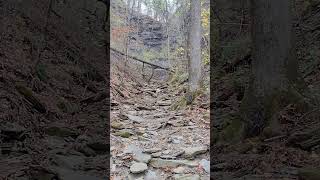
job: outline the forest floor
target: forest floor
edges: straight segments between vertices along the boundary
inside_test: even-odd
[[[125,80],[128,93],[125,96],[125,91],[121,91],[123,98],[115,97],[112,99],[111,122],[111,172],[113,179],[143,179],[147,180],[170,179],[209,179],[209,169],[210,165],[209,154],[209,145],[210,139],[209,132],[209,109],[197,108],[189,108],[181,110],[170,110],[171,105],[181,97],[181,94],[165,82],[153,80],[149,83],[142,81],[129,87],[130,81],[126,78]],[[111,89],[121,87],[117,85]],[[117,80],[113,77],[111,81]],[[113,94],[119,94],[114,91]],[[204,118],[206,114],[208,118]]]
[[[231,124],[232,120],[238,116],[239,107],[244,93],[244,88],[240,88],[239,85],[243,86],[248,82],[249,66],[243,65],[232,72],[226,73],[218,77],[212,77],[214,91],[210,93],[215,94],[212,104],[212,110],[214,114],[213,121],[213,128],[210,132],[215,132],[215,138],[211,139],[213,141],[213,145],[210,150],[212,154],[211,171],[211,177],[216,180],[234,179],[243,180],[241,179],[258,180],[275,180],[320,179],[319,173],[320,171],[320,136],[319,107],[313,107],[306,111],[300,109],[302,108],[291,103],[287,106],[279,113],[278,118],[280,125],[280,133],[275,135],[264,135],[254,138],[250,138],[238,143],[225,141],[216,139],[218,134]],[[320,73],[316,71],[304,79],[313,95],[317,94],[317,84]]]

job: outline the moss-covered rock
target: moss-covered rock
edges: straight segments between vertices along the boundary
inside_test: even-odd
[[[242,140],[243,136],[244,127],[244,123],[243,123],[238,115],[232,116],[232,119],[228,120],[231,122],[223,128],[223,129],[219,134],[218,141],[226,142],[230,143],[234,142],[238,142]]]
[[[61,137],[71,137],[76,138],[79,134],[75,131],[69,128],[60,126],[61,125],[52,125],[44,130],[47,135]]]
[[[62,112],[67,113],[74,113],[78,111],[79,111],[80,107],[77,104],[73,103],[70,102],[62,98],[60,98],[57,103],[56,106],[57,104],[57,106]]]
[[[129,130],[124,130],[126,129],[122,130],[121,130],[115,133],[116,136],[119,136],[124,138],[128,138],[133,135],[133,133],[128,131]]]
[[[45,65],[41,64],[40,64],[36,66],[36,73],[38,77],[41,81],[46,81],[48,79],[48,75],[47,74]]]
[[[111,122],[111,128],[116,129],[123,129],[124,128],[124,124],[116,121],[112,121],[114,122]]]

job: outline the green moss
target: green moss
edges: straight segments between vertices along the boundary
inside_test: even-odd
[[[180,97],[180,99],[172,104],[170,107],[170,110],[178,110],[183,108],[187,106],[187,101],[185,97]]]
[[[118,136],[125,138],[130,138],[128,137],[132,136],[132,133],[128,132],[130,131],[125,130],[121,130],[117,132],[116,131],[115,135]]]
[[[188,73],[184,73],[179,71],[176,71],[175,73],[171,75],[169,83],[171,85],[178,85],[182,84],[182,83],[187,81],[188,77]]]
[[[33,96],[32,90],[22,85],[18,84],[17,83],[16,88],[20,94],[24,95],[25,97],[29,97],[29,98]]]
[[[62,98],[60,98],[57,103],[57,106],[62,112],[67,113],[73,113],[79,111],[80,107],[76,104],[70,102]]]
[[[59,100],[57,104],[57,107],[64,112],[68,112],[67,111],[68,108],[66,104],[63,100]]]
[[[48,78],[45,68],[47,68],[42,64],[40,64],[36,66],[36,73],[38,77],[41,81],[46,81]]]
[[[114,121],[115,122],[111,122],[111,127],[114,129],[123,129],[124,127],[124,125],[122,123]]]
[[[238,142],[242,139],[243,135],[244,125],[239,116],[237,115],[230,120],[230,124],[225,127],[219,135],[219,141],[232,142]]]

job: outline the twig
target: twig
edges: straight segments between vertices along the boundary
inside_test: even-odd
[[[304,118],[312,113],[313,113],[320,110],[320,108],[316,108],[318,109],[314,109],[306,113],[299,118],[299,122],[302,118]]]
[[[278,136],[272,137],[264,140],[264,142],[269,142],[280,139],[288,136],[286,135],[280,135]]]

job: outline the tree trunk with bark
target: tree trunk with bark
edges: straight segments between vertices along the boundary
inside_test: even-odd
[[[242,119],[244,123],[244,137],[250,137],[259,135],[263,132],[267,132],[271,133],[278,132],[279,124],[278,125],[277,115],[280,110],[291,103],[295,103],[301,99],[300,90],[300,77],[298,71],[298,64],[297,60],[294,39],[294,34],[292,26],[292,9],[293,1],[289,0],[251,0],[252,31],[253,49],[252,73],[250,83],[242,102],[241,109]]]
[[[189,62],[189,87],[190,93],[193,93],[200,89],[201,73],[201,21],[201,9],[201,5],[199,0],[191,0],[191,10],[190,8],[191,16],[191,22],[189,38],[190,59]]]

